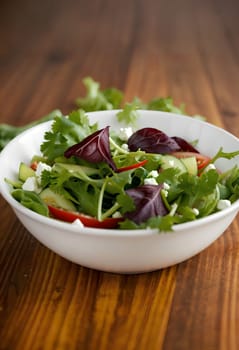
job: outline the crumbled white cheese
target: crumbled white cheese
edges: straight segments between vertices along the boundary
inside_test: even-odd
[[[171,167],[175,167],[175,163],[174,160],[169,160],[168,162]]]
[[[161,192],[166,198],[168,195],[168,191],[164,189],[162,189]]]
[[[37,193],[39,193],[41,189],[39,188],[37,180],[35,176],[31,176],[33,177],[28,177],[24,183],[23,182],[22,188],[23,190],[28,191],[33,191]]]
[[[36,169],[35,173],[37,178],[38,183],[39,182],[41,181],[41,177],[42,173],[44,170],[51,171],[52,168],[50,168],[52,167],[42,162],[39,162]]]
[[[199,210],[197,208],[193,208],[192,210],[195,215],[198,216],[199,214]]]
[[[171,207],[171,209],[169,213],[170,216],[174,216],[178,207],[178,204],[177,203],[173,203]]]
[[[121,218],[122,216],[120,212],[118,211],[117,211],[111,216],[114,218]]]
[[[79,218],[75,219],[72,223],[72,224],[77,226],[80,227],[84,227],[84,226],[80,219]]]
[[[231,204],[230,200],[225,200],[225,199],[223,200],[219,200],[217,205],[217,209],[220,210],[226,209],[227,208],[231,206]]]
[[[165,190],[169,190],[170,188],[170,186],[165,182],[163,183],[163,187]]]
[[[158,177],[159,174],[157,170],[153,170],[149,172],[148,176],[155,178]]]
[[[129,137],[133,134],[133,131],[131,127],[127,127],[125,128],[120,128],[119,133],[118,135],[121,140],[123,141],[127,141]]]
[[[144,181],[144,185],[158,185],[158,184],[155,178],[151,177],[152,178],[145,178]]]
[[[211,163],[209,164],[205,167],[204,172],[207,171],[211,170],[215,170],[216,168],[214,164]]]
[[[128,144],[125,143],[121,145],[121,148],[125,151],[129,151],[129,149]]]

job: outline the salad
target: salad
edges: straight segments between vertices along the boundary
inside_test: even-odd
[[[185,140],[176,135],[168,135],[162,130],[150,127],[139,129],[131,125],[120,129],[116,132],[109,126],[99,129],[97,124],[90,124],[87,114],[80,109],[72,112],[67,116],[56,114],[52,123],[51,129],[45,133],[44,140],[41,146],[41,155],[33,155],[30,164],[20,163],[17,180],[7,179],[12,187],[12,196],[24,206],[42,215],[69,222],[75,225],[103,228],[136,229],[141,228],[156,228],[160,231],[170,231],[174,225],[202,218],[212,214],[229,206],[239,198],[239,170],[238,165],[223,173],[218,170],[215,165],[216,160],[220,158],[230,159],[239,155],[239,151],[227,153],[220,148],[213,158],[201,154],[197,149],[197,140]],[[122,121],[122,111],[115,116]]]

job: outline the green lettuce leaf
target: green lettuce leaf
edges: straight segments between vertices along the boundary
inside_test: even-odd
[[[12,196],[25,207],[32,210],[33,211],[42,215],[47,216],[49,215],[48,207],[47,206],[35,192],[22,190],[23,189],[17,189],[12,191]]]
[[[87,91],[85,97],[80,97],[76,99],[76,105],[81,108],[88,112],[89,111],[105,110],[118,109],[122,101],[123,93],[119,90],[115,88],[108,88],[104,90],[100,90],[100,84],[94,80],[90,77],[87,77],[82,79]]]
[[[48,114],[30,123],[23,126],[17,126],[6,124],[0,124],[0,151],[5,147],[7,143],[13,139],[16,136],[22,132],[34,126],[42,123],[48,121],[52,120],[57,116],[62,116],[62,115],[61,111],[57,109],[58,110],[54,110]]]

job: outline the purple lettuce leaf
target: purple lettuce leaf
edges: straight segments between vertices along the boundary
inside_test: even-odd
[[[144,185],[134,188],[126,190],[126,192],[133,200],[135,206],[135,210],[131,212],[126,213],[124,216],[129,219],[133,221],[137,224],[144,222],[152,217],[159,216],[165,216],[168,212],[164,204],[160,193],[163,186],[162,184],[160,185]]]
[[[148,153],[170,154],[170,153],[183,151],[184,152],[194,152],[199,153],[193,146],[184,139],[178,136],[170,137],[162,131],[155,128],[142,128],[134,133],[128,140],[128,146],[131,151],[136,151],[139,149]]]
[[[117,168],[111,156],[109,140],[109,126],[99,130],[88,136],[80,142],[70,147],[63,153],[66,158],[70,158],[72,155],[77,157],[93,163],[105,162],[116,172]]]
[[[180,147],[176,141],[172,138],[168,136],[160,130],[153,128],[142,128],[131,135],[128,141],[128,146],[131,151],[136,151],[139,149],[148,153],[155,153],[166,154],[178,151],[180,151]]]
[[[199,151],[192,146],[193,145],[189,143],[184,139],[180,137],[176,136],[172,137],[172,139],[174,139],[177,143],[180,148],[180,151],[188,152],[192,152],[199,153]]]

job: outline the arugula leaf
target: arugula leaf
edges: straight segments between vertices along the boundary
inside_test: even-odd
[[[98,209],[98,204],[100,193],[100,188],[94,185],[88,183],[76,178],[69,178],[69,179],[64,185],[65,188],[77,202],[79,205],[79,211],[85,214],[92,215],[90,216],[97,217]]]
[[[115,109],[119,108],[123,97],[123,93],[119,90],[115,88],[108,88],[104,90],[100,90],[100,84],[94,80],[90,77],[87,77],[82,79],[87,91],[86,96],[82,98],[80,97],[76,99],[76,105],[81,108],[82,108],[86,111],[108,110]]]
[[[230,152],[224,152],[222,147],[221,147],[214,157],[211,159],[210,163],[214,163],[216,160],[220,158],[231,159],[239,155],[239,149],[238,151]]]

